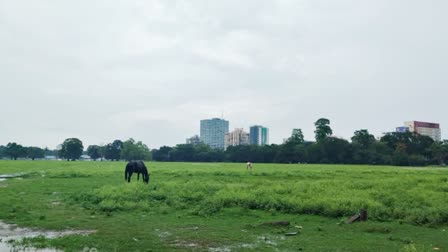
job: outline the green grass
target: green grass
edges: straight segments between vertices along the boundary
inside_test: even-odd
[[[29,227],[60,230],[70,228],[99,230],[94,234],[87,236],[70,236],[56,239],[34,238],[23,241],[37,247],[52,246],[72,252],[94,247],[102,251],[294,251],[301,250],[308,251],[433,251],[433,247],[439,247],[442,251],[448,249],[448,214],[448,169],[438,168],[405,168],[372,166],[255,164],[252,172],[245,171],[245,164],[211,163],[147,163],[151,174],[150,184],[136,183],[136,178],[129,184],[124,181],[124,162],[115,162],[0,161],[0,174],[24,172],[26,176],[0,182],[0,220]],[[347,217],[356,213],[362,208],[368,209],[369,221],[365,223],[345,224]],[[292,222],[290,227],[272,227],[260,224],[267,221],[286,220]],[[295,236],[284,236],[289,232],[300,232]]]

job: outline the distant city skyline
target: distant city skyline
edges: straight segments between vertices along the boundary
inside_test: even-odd
[[[435,126],[430,127],[437,127],[435,132],[431,129],[425,129],[421,130],[415,129],[415,131],[421,134],[429,136],[435,140],[445,140],[442,136],[441,125],[436,122],[424,122],[415,120],[413,121],[406,121],[402,124],[406,126],[396,126],[392,128],[387,131],[382,131],[381,133],[377,134],[372,133],[367,127],[362,129],[366,129],[378,139],[386,133],[389,132],[397,132],[414,131],[413,129],[411,130],[409,126],[414,123],[434,124]],[[217,119],[222,120],[227,122],[229,129],[233,127],[231,120],[227,120],[224,118],[215,118],[199,120],[199,126],[198,133],[193,133],[191,137],[185,138],[176,143],[172,144],[165,144],[163,143],[158,146],[151,145],[151,143],[143,142],[151,148],[159,148],[163,146],[173,146],[184,143],[191,144],[197,144],[202,141],[200,137],[201,125],[201,121]],[[240,127],[234,129],[248,129],[250,134],[251,127],[260,127],[268,129],[268,144],[283,144],[285,140],[289,137],[291,133],[285,135],[281,141],[275,142],[271,142],[269,138],[270,130],[268,127],[246,123],[247,125],[251,125],[246,128]],[[76,137],[83,141],[84,147],[86,150],[89,145],[105,145],[117,139],[124,141],[130,139],[128,138],[133,138],[137,140],[141,140],[135,137],[123,138],[113,138],[108,142],[94,143],[90,143],[86,144],[82,137]],[[60,141],[62,142],[57,144],[53,147],[50,145],[32,145],[24,143],[17,141],[8,141],[11,142],[15,142],[24,146],[35,146],[43,148],[56,149],[62,144],[63,140],[70,137],[65,137]],[[339,135],[333,131],[333,136],[345,139],[349,141],[353,134],[351,136],[345,137]],[[313,135],[305,136],[305,141],[314,141],[314,131]],[[0,143],[0,145],[5,145],[9,142]],[[333,129],[332,123],[330,119],[330,127]],[[431,132],[426,132],[429,130]],[[225,147],[223,144],[223,148]]]
[[[173,146],[184,143],[191,144],[198,144],[201,140],[199,135],[200,135],[200,122],[204,120],[210,120],[217,119],[227,121],[229,129],[233,127],[231,120],[223,118],[212,118],[210,119],[205,119],[199,120],[199,126],[197,131],[199,133],[195,133],[191,134],[191,137],[185,138],[176,143],[172,144],[165,144],[163,143],[158,146],[151,145],[151,143],[147,143],[143,141],[146,144],[152,149],[155,148],[159,148],[163,146]],[[410,129],[406,126],[396,126],[393,128],[391,128],[387,131],[383,131],[378,134],[374,134],[375,138],[379,138],[388,132],[403,132]],[[134,138],[136,140],[141,140],[135,137],[123,138],[112,138],[109,142],[93,143],[88,143],[81,137],[77,137],[82,141],[84,145],[84,149],[87,149],[88,145],[105,145],[112,142],[113,140],[118,139],[124,141],[130,138]],[[15,142],[24,146],[35,146],[43,148],[56,149],[65,139],[70,137],[65,137],[60,141],[62,142],[57,144],[53,147],[50,145],[32,145],[24,143],[17,141],[8,141],[11,142]],[[425,123],[437,124],[438,129],[436,133],[428,133],[431,134],[436,134],[437,137],[431,137],[434,139],[439,139],[438,136],[440,135],[440,141],[445,139],[441,137],[444,133],[441,130],[441,125],[436,122],[422,122]],[[291,136],[291,132],[288,133],[290,134],[286,134],[281,141],[275,142],[271,142],[268,137],[268,144],[283,144],[286,139]],[[345,139],[349,141],[353,134],[347,137],[340,136],[333,130],[333,136],[338,137]],[[246,123],[246,125],[251,125],[246,128],[240,127],[234,129],[248,129],[250,134],[250,127],[257,126],[264,127],[259,125],[254,125],[250,123]],[[314,141],[314,131],[313,134],[309,136],[305,135],[305,141]],[[406,121],[402,124],[408,124],[412,122],[421,122],[423,121],[418,121]],[[367,127],[362,129],[367,129],[369,133],[373,134]],[[9,142],[0,143],[0,145],[5,145]],[[330,119],[330,126],[333,129],[332,123]],[[269,127],[266,127],[269,131],[268,136],[270,133]]]
[[[195,135],[192,137],[186,139],[186,144],[197,144],[201,142],[215,149],[227,149],[228,146],[247,145],[269,145],[269,128],[259,125],[253,125],[249,127],[249,132],[245,132],[243,128],[235,128],[233,131],[229,132],[230,125],[230,121],[226,120],[223,118],[212,118],[210,119],[204,119],[200,120],[200,136]]]
[[[115,139],[125,140],[132,138],[143,142],[153,149],[164,145],[173,146],[198,133],[200,119],[224,116],[231,124],[231,128],[248,128],[254,123],[267,126],[270,130],[270,143],[281,144],[283,139],[289,137],[293,128],[301,128],[306,140],[314,140],[315,120],[325,117],[330,120],[334,136],[350,139],[356,130],[367,129],[376,137],[387,131],[392,131],[404,121],[412,120],[440,123],[443,140],[448,137],[447,107],[448,79],[445,68],[448,55],[448,36],[446,32],[448,1],[430,1],[384,0],[368,1],[348,0],[338,1],[316,0],[286,1],[249,0],[245,1],[177,1],[150,0],[146,1],[76,1],[2,1],[0,11],[0,105],[1,109],[0,145],[15,142],[25,145],[54,148],[67,138],[78,137],[86,146],[111,143]]]

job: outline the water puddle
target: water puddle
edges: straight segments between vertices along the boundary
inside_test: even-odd
[[[39,249],[27,247],[19,247],[9,246],[9,244],[6,244],[2,242],[0,242],[0,251],[2,251],[19,252],[62,252],[62,250],[50,249]]]
[[[31,238],[41,236],[51,239],[70,235],[87,235],[97,232],[93,230],[67,230],[59,231],[39,230],[27,228],[22,228],[12,224],[7,224],[0,221],[0,251],[11,251],[40,252],[58,252],[62,250],[51,249],[53,248],[40,249],[29,247],[14,246],[13,243],[15,241],[19,241],[23,238]]]
[[[7,179],[21,177],[25,175],[25,173],[17,173],[13,174],[0,174],[0,181],[6,180]]]
[[[18,179],[22,179],[22,176],[26,175],[24,174],[26,173],[16,173],[14,174],[0,174],[0,182],[5,181],[8,179],[12,179],[13,178]],[[0,184],[0,187],[7,187],[7,185],[5,184]]]
[[[22,179],[20,178],[26,174],[24,173],[17,173],[15,174],[0,174],[0,182],[5,181],[8,179],[14,178],[18,179]],[[0,188],[4,188],[8,186],[5,184],[0,184]],[[0,251],[2,251],[1,249]]]

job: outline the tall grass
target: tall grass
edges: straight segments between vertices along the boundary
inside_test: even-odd
[[[105,212],[135,210],[150,211],[153,207],[165,206],[187,211],[192,214],[201,215],[212,215],[224,208],[237,207],[295,214],[312,214],[333,217],[349,216],[364,208],[368,210],[369,218],[382,221],[399,220],[407,223],[436,225],[448,224],[448,171],[430,168],[426,170],[353,166],[297,166],[267,165],[255,172],[251,173],[236,169],[236,165],[223,164],[220,170],[215,167],[194,167],[187,164],[177,164],[170,169],[161,169],[151,176],[158,178],[148,186],[133,183],[129,184],[107,185],[75,195],[71,199],[87,208]]]

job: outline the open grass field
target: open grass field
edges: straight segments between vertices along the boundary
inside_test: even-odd
[[[124,162],[4,161],[0,161],[0,174],[24,173],[23,177],[0,181],[0,221],[45,230],[64,230],[69,229],[96,230],[96,233],[86,236],[74,235],[53,239],[41,237],[26,239],[22,242],[38,247],[53,247],[69,251],[87,251],[94,248],[98,251],[442,251],[448,251],[448,168],[409,168],[339,165],[305,165],[255,164],[252,172],[246,171],[244,164],[215,163],[146,163],[151,174],[149,186],[133,178],[130,184],[124,182]],[[348,217],[356,213],[363,208],[368,209],[368,222],[345,223]],[[262,224],[275,221],[290,221],[290,226],[275,226]]]

